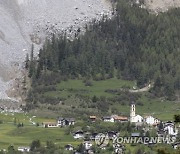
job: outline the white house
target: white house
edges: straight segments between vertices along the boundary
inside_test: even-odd
[[[102,120],[105,122],[115,122],[113,116],[105,116],[107,117],[103,117]]]
[[[137,115],[134,117],[135,123],[142,123],[143,121],[143,117],[139,115]]]
[[[83,131],[78,131],[73,134],[74,139],[83,139],[84,138],[84,134]]]
[[[168,135],[176,136],[178,134],[178,130],[176,128],[174,123],[172,122],[166,122],[164,125],[164,131],[166,131]]]
[[[160,123],[160,120],[151,116],[146,116],[144,119],[145,122],[149,125],[156,125]]]
[[[30,147],[18,147],[18,151],[25,152],[29,152],[30,151]]]
[[[89,141],[84,141],[83,146],[84,144],[85,149],[87,150],[91,149],[92,145],[93,144]]]
[[[76,124],[75,123],[75,119],[73,118],[65,118],[59,117],[57,121],[57,125],[60,126],[68,126]]]
[[[176,149],[180,148],[180,142],[176,142],[178,143],[175,143],[172,145],[174,149]]]
[[[43,126],[46,128],[54,128],[58,127],[57,123],[55,122],[43,122]]]
[[[71,144],[67,144],[65,147],[65,150],[72,151],[74,150],[73,146]]]

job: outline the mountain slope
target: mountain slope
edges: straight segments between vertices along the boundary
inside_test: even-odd
[[[102,0],[37,0],[1,0],[0,3],[0,54],[0,92],[0,98],[8,98],[5,92],[8,88],[8,85],[11,86],[12,81],[20,75],[19,73],[26,55],[29,51],[31,44],[34,43],[36,44],[35,48],[38,49],[46,36],[53,33],[60,33],[62,30],[67,29],[73,26],[73,29],[77,30],[76,29],[94,18],[98,18],[104,13],[108,13],[110,7]]]

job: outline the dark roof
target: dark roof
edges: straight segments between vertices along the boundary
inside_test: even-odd
[[[131,133],[131,136],[134,137],[139,137],[140,135],[140,133]]]
[[[81,130],[79,130],[74,133],[75,134],[81,134],[85,133]]]
[[[73,118],[65,118],[65,120],[73,122],[76,120]]]
[[[118,133],[114,131],[108,131],[108,134],[112,134],[116,135]]]
[[[180,142],[177,142],[171,145],[175,146],[177,145],[180,146]]]
[[[59,121],[65,119],[63,117],[59,117],[58,119]]]
[[[111,119],[111,117],[109,116],[106,116],[102,117],[102,119]]]
[[[63,121],[64,120],[74,122],[76,120],[73,118],[66,118],[60,117],[59,116],[58,121]]]
[[[70,144],[66,144],[68,145],[65,145],[65,149],[66,148],[74,147]]]

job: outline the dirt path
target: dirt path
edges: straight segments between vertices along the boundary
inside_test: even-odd
[[[147,86],[140,89],[135,90],[131,90],[130,88],[129,92],[133,93],[144,92],[151,90],[149,89],[152,88],[152,85],[150,84],[148,85]]]

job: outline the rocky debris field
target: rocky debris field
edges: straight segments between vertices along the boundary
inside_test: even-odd
[[[144,0],[145,2],[146,7],[149,9],[154,11],[158,13],[158,12],[162,12],[166,11],[170,8],[180,7],[180,0]]]
[[[35,45],[35,50],[38,51],[46,37],[54,33],[57,34],[61,33],[63,31],[67,31],[70,37],[80,26],[82,28],[85,24],[95,19],[99,20],[103,14],[110,16],[111,14],[111,5],[105,0],[0,0],[0,99],[10,99],[6,93],[6,91],[13,85],[13,81],[17,78],[21,77],[21,73],[22,65],[25,59],[27,52],[29,54],[32,43],[36,44]]]

